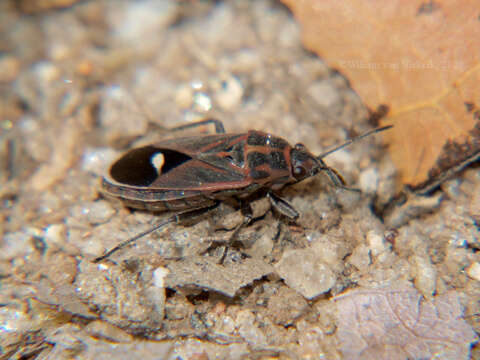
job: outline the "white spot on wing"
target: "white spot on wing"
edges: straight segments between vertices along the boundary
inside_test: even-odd
[[[271,134],[267,134],[266,144],[268,147],[271,143],[271,139],[272,135]]]
[[[162,152],[158,152],[152,156],[151,159],[151,163],[156,170],[158,174],[161,174],[162,172],[162,168],[165,162],[165,158]]]

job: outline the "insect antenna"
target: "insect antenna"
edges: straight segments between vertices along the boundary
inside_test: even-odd
[[[389,129],[393,127],[393,125],[387,125],[387,126],[376,128],[369,131],[365,133],[353,138],[346,141],[342,144],[331,149],[323,153],[316,157],[318,161],[329,155],[339,150],[348,146],[357,141],[376,133],[384,131]]]
[[[348,140],[342,144],[333,148],[323,153],[316,157],[319,164],[320,170],[326,171],[327,175],[335,186],[346,190],[358,192],[361,190],[352,188],[347,187],[345,181],[341,175],[334,169],[325,164],[325,163],[322,159],[327,156],[341,149],[346,147],[359,140],[369,136],[376,133],[387,130],[393,127],[393,125],[387,125],[387,126],[376,128],[358,136]]]

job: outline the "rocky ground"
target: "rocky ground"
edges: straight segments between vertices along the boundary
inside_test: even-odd
[[[112,161],[130,147],[169,137],[167,128],[208,117],[221,118],[228,132],[267,131],[293,143],[302,142],[316,155],[374,127],[365,108],[342,75],[302,48],[299,28],[287,9],[276,1],[161,1],[82,1],[70,7],[39,9],[30,1],[0,3],[0,236],[0,292],[1,358],[161,359],[266,358],[340,359],[345,358],[459,358],[480,357],[479,348],[470,349],[480,329],[480,259],[479,255],[480,173],[476,164],[426,198],[411,194],[401,203],[392,203],[398,188],[396,173],[378,134],[328,156],[325,160],[361,193],[333,187],[327,176],[319,175],[282,191],[283,196],[301,213],[295,224],[273,212],[265,197],[253,200],[254,220],[238,233],[239,248],[230,248],[223,264],[218,264],[224,248],[210,245],[227,241],[244,218],[234,203],[226,203],[186,223],[168,225],[97,264],[92,260],[122,241],[145,230],[169,215],[134,211],[104,198],[99,192],[100,180]]]

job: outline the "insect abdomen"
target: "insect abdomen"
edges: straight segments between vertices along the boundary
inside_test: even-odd
[[[154,211],[176,211],[208,207],[214,205],[215,201],[204,196],[200,195],[195,197],[187,198],[183,198],[174,200],[160,201],[155,201],[149,202],[142,200],[132,199],[128,199],[122,198],[121,200],[124,205],[128,207],[141,210]]]
[[[200,207],[207,207],[213,205],[214,201],[203,192],[196,190],[163,190],[129,187],[125,186],[121,187],[111,183],[107,180],[103,178],[102,185],[102,193],[106,196],[113,199],[118,199],[128,207],[142,210],[157,211],[172,211],[188,209]]]

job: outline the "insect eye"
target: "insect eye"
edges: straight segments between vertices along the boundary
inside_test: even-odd
[[[295,176],[299,177],[303,177],[306,173],[306,169],[302,166],[295,166],[293,170]]]
[[[298,150],[304,150],[306,149],[305,145],[301,143],[297,143],[296,145],[295,143],[295,149]]]

